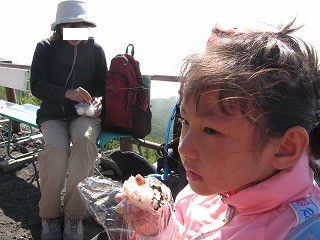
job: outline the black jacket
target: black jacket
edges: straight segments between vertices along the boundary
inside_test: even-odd
[[[31,67],[31,76],[30,81],[32,94],[41,100],[41,106],[37,113],[37,123],[39,126],[44,122],[48,120],[66,120],[74,118],[78,116],[74,105],[78,103],[65,98],[65,94],[68,89],[74,89],[81,87],[85,89],[94,97],[104,97],[104,83],[107,70],[105,55],[102,47],[95,43],[93,39],[87,41],[83,41],[75,47],[70,44],[66,41],[60,40],[50,41],[48,38],[38,43],[35,50]],[[72,72],[71,71],[74,60],[76,56],[74,66]]]

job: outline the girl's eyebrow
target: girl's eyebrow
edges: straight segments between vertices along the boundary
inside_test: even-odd
[[[209,107],[210,108],[206,108],[198,111],[198,116],[201,118],[209,118],[215,121],[216,122],[223,122],[227,120],[227,119],[223,114],[219,113],[214,109]]]
[[[219,113],[212,108],[209,107],[202,110],[197,111],[197,116],[200,118],[210,118],[215,121],[219,121],[222,122],[227,120],[227,116],[226,118],[223,114]],[[180,111],[187,115],[188,115],[183,106],[181,104],[181,108]]]

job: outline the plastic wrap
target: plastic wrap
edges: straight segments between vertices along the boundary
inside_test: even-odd
[[[79,103],[76,104],[75,107],[78,115],[89,116],[91,117],[94,116],[97,110],[96,106],[100,101],[101,103],[102,98],[100,96],[99,98],[95,98],[95,100],[90,103],[83,102]]]
[[[75,105],[76,110],[78,115],[89,116],[94,116],[95,112],[96,109],[94,108],[93,104],[83,103],[79,103]]]
[[[125,196],[123,192],[123,184],[119,182],[101,177],[88,177],[79,183],[78,187],[83,200],[87,206],[89,212],[99,224],[103,226],[106,232],[106,239],[114,240],[129,239],[142,239],[146,238],[163,239],[169,239],[168,236],[165,236],[164,231],[171,215],[173,200],[170,189],[161,182],[155,178],[148,178],[148,184],[151,186],[161,186],[161,188],[165,197],[161,202],[161,206],[155,210],[152,207],[148,208],[143,208],[129,201],[127,197],[124,197],[120,199],[115,196]]]

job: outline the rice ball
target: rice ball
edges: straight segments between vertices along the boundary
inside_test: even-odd
[[[143,178],[139,173],[136,177],[132,176],[128,177],[130,178],[124,182],[123,187],[123,192],[128,198],[130,202],[144,209],[151,209],[156,211],[159,208],[163,198],[162,196],[161,187],[159,186],[150,186],[150,183],[148,178]]]
[[[83,108],[77,108],[76,110],[78,115],[84,115],[85,111]]]
[[[94,116],[95,112],[95,111],[94,107],[88,107],[86,111],[85,112],[86,115],[89,116]]]

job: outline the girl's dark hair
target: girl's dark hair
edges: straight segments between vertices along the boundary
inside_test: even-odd
[[[181,99],[187,99],[194,95],[196,104],[198,104],[202,93],[213,90],[218,92],[219,104],[221,110],[227,115],[232,115],[235,106],[251,121],[256,123],[256,128],[265,144],[270,138],[280,138],[291,126],[302,126],[309,134],[309,145],[310,165],[316,171],[316,161],[320,156],[320,136],[319,117],[317,113],[320,91],[318,58],[315,50],[305,42],[290,35],[302,27],[293,28],[293,21],[276,32],[256,32],[241,34],[237,34],[218,40],[209,46],[204,53],[194,54],[188,57],[182,69],[180,95]]]

